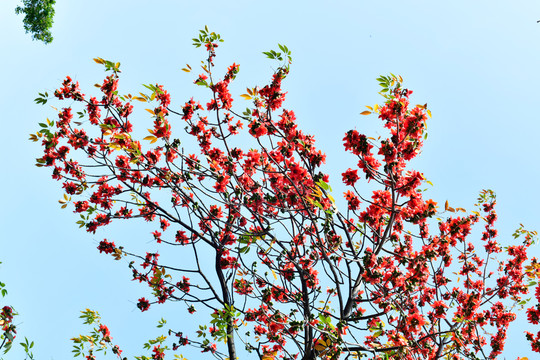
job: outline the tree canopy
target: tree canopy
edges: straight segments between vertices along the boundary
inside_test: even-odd
[[[24,14],[23,22],[25,31],[32,34],[32,39],[44,42],[45,44],[49,44],[54,40],[50,30],[53,24],[53,20],[55,12],[54,7],[56,0],[23,0],[23,7],[17,6],[15,10],[16,14]]]
[[[412,94],[401,77],[391,74],[378,78],[383,103],[369,106],[360,114],[379,118],[384,133],[377,138],[352,129],[343,136],[343,170],[339,175],[324,173],[325,154],[315,146],[315,137],[301,130],[293,110],[283,108],[287,92],[281,88],[292,63],[291,51],[284,45],[263,53],[277,65],[267,84],[247,88],[237,101],[229,89],[241,70],[236,62],[221,71],[214,64],[221,37],[205,28],[192,41],[206,51],[201,73],[192,75],[194,84],[209,91],[206,100],[185,99],[177,104],[161,84],[147,84],[134,94],[119,92],[120,63],[99,58],[93,59],[108,72],[96,95],[85,95],[77,82],[68,76],[54,93],[55,100],[69,103],[58,110],[57,120],[44,122],[30,139],[41,142],[44,152],[35,165],[49,168],[64,190],[61,207],[72,206],[81,228],[92,234],[114,222],[143,220],[154,228],[149,237],[162,249],[158,252],[137,253],[130,250],[130,243],[119,244],[108,236],[99,242],[98,250],[118,260],[128,259],[133,279],[148,286],[153,296],[138,298],[137,307],[142,311],[166,302],[177,302],[200,325],[197,332],[187,335],[183,329],[169,329],[168,335],[149,342],[153,359],[160,359],[186,345],[218,358],[237,359],[243,350],[260,359],[337,359],[342,358],[399,359],[494,359],[503,352],[508,328],[515,319],[515,308],[524,306],[537,278],[540,264],[527,253],[537,234],[520,227],[511,242],[500,241],[495,225],[497,219],[495,192],[482,190],[473,211],[441,204],[423,195],[428,180],[410,164],[421,152],[431,114],[426,105],[412,105]],[[112,343],[108,328],[100,322],[97,313],[87,310],[82,314],[88,324],[98,323],[91,335],[74,338],[78,353],[94,359],[93,349],[82,345],[98,343],[120,357],[121,349]],[[145,137],[139,135],[131,119],[136,115],[134,104],[144,104],[152,122]],[[527,310],[530,323],[539,324],[540,307],[536,304]],[[534,350],[538,351],[540,334],[527,333]],[[46,104],[53,96],[42,92],[35,102]],[[346,189],[337,195],[331,185]],[[180,120],[185,131],[175,131]],[[190,74],[194,69],[188,65],[183,70]]]

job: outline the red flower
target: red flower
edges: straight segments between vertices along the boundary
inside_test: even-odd
[[[537,325],[540,321],[540,304],[537,304],[535,308],[533,307],[527,309],[527,318],[529,322],[535,325]]]
[[[347,185],[354,186],[354,185],[359,178],[357,174],[357,169],[353,170],[349,168],[348,170],[343,173],[342,172],[343,182]]]
[[[74,203],[75,208],[75,212],[78,213],[84,212],[88,210],[89,206],[88,202],[86,201],[78,201]]]
[[[105,252],[105,254],[110,254],[114,252],[116,248],[114,242],[108,242],[107,239],[105,239],[99,243],[98,249],[100,252]]]
[[[152,359],[157,360],[163,360],[165,356],[164,350],[166,349],[161,348],[161,345],[156,345],[158,346],[154,346],[153,350]]]
[[[110,342],[111,338],[110,337],[110,332],[107,326],[100,324],[99,329],[103,336],[103,340],[107,342]]]
[[[259,121],[255,120],[249,124],[249,129],[250,127],[249,133],[255,137],[256,138],[258,138],[268,133],[267,128],[264,124]]]
[[[236,279],[233,285],[233,286],[238,294],[247,295],[247,294],[251,294],[253,292],[253,288],[249,282],[248,282],[244,279]]]
[[[230,176],[229,175],[225,175],[223,176],[218,176],[217,180],[214,186],[216,192],[220,192],[222,193],[226,191],[226,187],[229,182],[230,178]]]
[[[436,301],[430,306],[432,306],[434,310],[433,312],[434,318],[441,318],[439,319],[445,318],[446,313],[446,309],[449,307],[442,301]]]
[[[143,297],[144,298],[140,298],[138,301],[137,307],[143,312],[148,310],[150,306],[150,304],[148,300],[147,300]]]
[[[368,155],[369,151],[373,147],[368,141],[366,136],[358,133],[359,132],[355,130],[351,130],[347,132],[345,137],[343,138],[345,150],[351,150],[352,153],[356,155]]]
[[[122,352],[122,351],[117,344],[112,347],[112,350],[113,354],[119,355],[117,356],[120,357]]]
[[[419,313],[408,314],[407,322],[411,330],[412,331],[416,333],[420,331],[422,326],[426,323],[426,321],[424,317]]]

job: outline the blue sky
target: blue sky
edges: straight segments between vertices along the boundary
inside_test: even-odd
[[[33,104],[38,92],[53,92],[67,74],[78,81],[86,94],[104,77],[102,69],[91,60],[98,57],[122,62],[121,92],[139,92],[142,83],[162,83],[178,103],[197,94],[191,76],[179,70],[187,64],[196,65],[205,54],[191,45],[191,38],[206,24],[226,40],[219,48],[217,65],[224,69],[233,62],[241,64],[237,85],[238,95],[247,86],[262,84],[271,76],[273,64],[260,53],[285,43],[293,54],[293,66],[284,86],[288,92],[285,107],[294,110],[303,129],[316,136],[319,147],[327,152],[327,168],[337,185],[345,164],[340,140],[351,127],[372,136],[382,132],[377,119],[358,115],[366,106],[381,102],[375,77],[390,72],[403,75],[406,87],[414,90],[413,103],[427,103],[433,114],[423,154],[414,164],[435,185],[428,193],[436,201],[471,209],[481,188],[491,188],[498,194],[499,231],[506,239],[521,222],[530,229],[540,229],[538,139],[540,131],[539,93],[540,75],[540,3],[532,1],[334,1],[231,1],[103,1],[57,0],[53,43],[47,46],[34,41],[23,31],[22,18],[13,13],[19,1],[3,0],[0,4],[0,101],[2,134],[0,156],[3,165],[0,187],[4,191],[0,219],[0,279],[7,284],[9,295],[6,301],[19,311],[20,334],[36,341],[35,353],[39,359],[68,359],[71,349],[70,338],[82,332],[78,312],[88,307],[99,311],[113,333],[114,340],[130,354],[141,354],[140,344],[158,332],[143,332],[164,316],[174,323],[175,308],[164,306],[142,314],[135,307],[136,298],[149,294],[145,288],[131,281],[127,265],[99,255],[96,246],[110,232],[91,235],[77,228],[75,215],[57,204],[63,193],[48,171],[34,167],[34,159],[40,155],[39,145],[27,141],[29,133],[37,131],[37,123],[56,116],[52,108]],[[110,230],[116,238],[150,250],[155,247],[145,229],[126,228],[120,225]],[[510,335],[505,354],[510,358],[530,355],[521,339],[522,326]],[[142,126],[151,119],[141,118],[133,121]],[[534,247],[532,255],[540,256],[540,248]]]

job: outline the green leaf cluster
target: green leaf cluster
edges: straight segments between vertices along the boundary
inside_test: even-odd
[[[286,58],[289,65],[290,64],[292,63],[291,51],[284,45],[278,44],[279,49],[283,52],[277,52],[273,50],[271,50],[267,52],[263,52],[264,55],[271,59],[280,61],[284,61],[284,58]]]
[[[233,319],[240,317],[241,314],[235,309],[233,305],[224,304],[224,308],[220,311],[211,314],[212,319],[210,323],[215,326],[215,330],[213,334],[214,340],[226,342],[227,340],[227,327],[233,323]],[[232,326],[236,328],[236,324]]]
[[[382,87],[381,94],[384,94],[394,89],[399,89],[401,88],[401,84],[404,80],[399,76],[393,75],[395,74],[390,73],[390,76],[382,76],[382,74],[379,78],[375,79],[380,83],[378,84]]]
[[[225,41],[221,38],[220,34],[216,34],[215,32],[210,32],[207,25],[206,27],[206,24],[204,29],[199,31],[199,35],[198,38],[193,38],[193,45],[198,48],[204,44],[216,42],[217,41],[221,42]]]
[[[120,68],[120,62],[113,62],[99,57],[93,59],[96,63],[104,65],[105,69],[105,71],[112,71],[116,74],[121,72],[119,68]]]
[[[26,354],[26,357],[29,359],[33,360],[34,358],[33,354],[31,351],[34,345],[34,341],[29,342],[29,341],[25,336],[25,341],[20,343],[20,344],[23,348]]]
[[[53,37],[50,30],[53,24],[54,11],[55,0],[23,0],[23,7],[17,6],[15,10],[15,14],[25,14],[23,21],[25,31],[32,34],[32,39],[42,41],[46,44],[53,42]]]
[[[40,96],[33,100],[37,103],[35,104],[39,104],[43,105],[47,103],[48,99],[48,93],[46,92],[42,93],[38,93],[39,95]]]

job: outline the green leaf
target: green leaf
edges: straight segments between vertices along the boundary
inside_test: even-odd
[[[161,328],[165,325],[167,321],[163,318],[160,318],[162,319],[158,321],[158,323],[157,328]]]
[[[329,190],[329,185],[325,182],[323,180],[319,180],[318,185],[326,191],[327,190]]]

